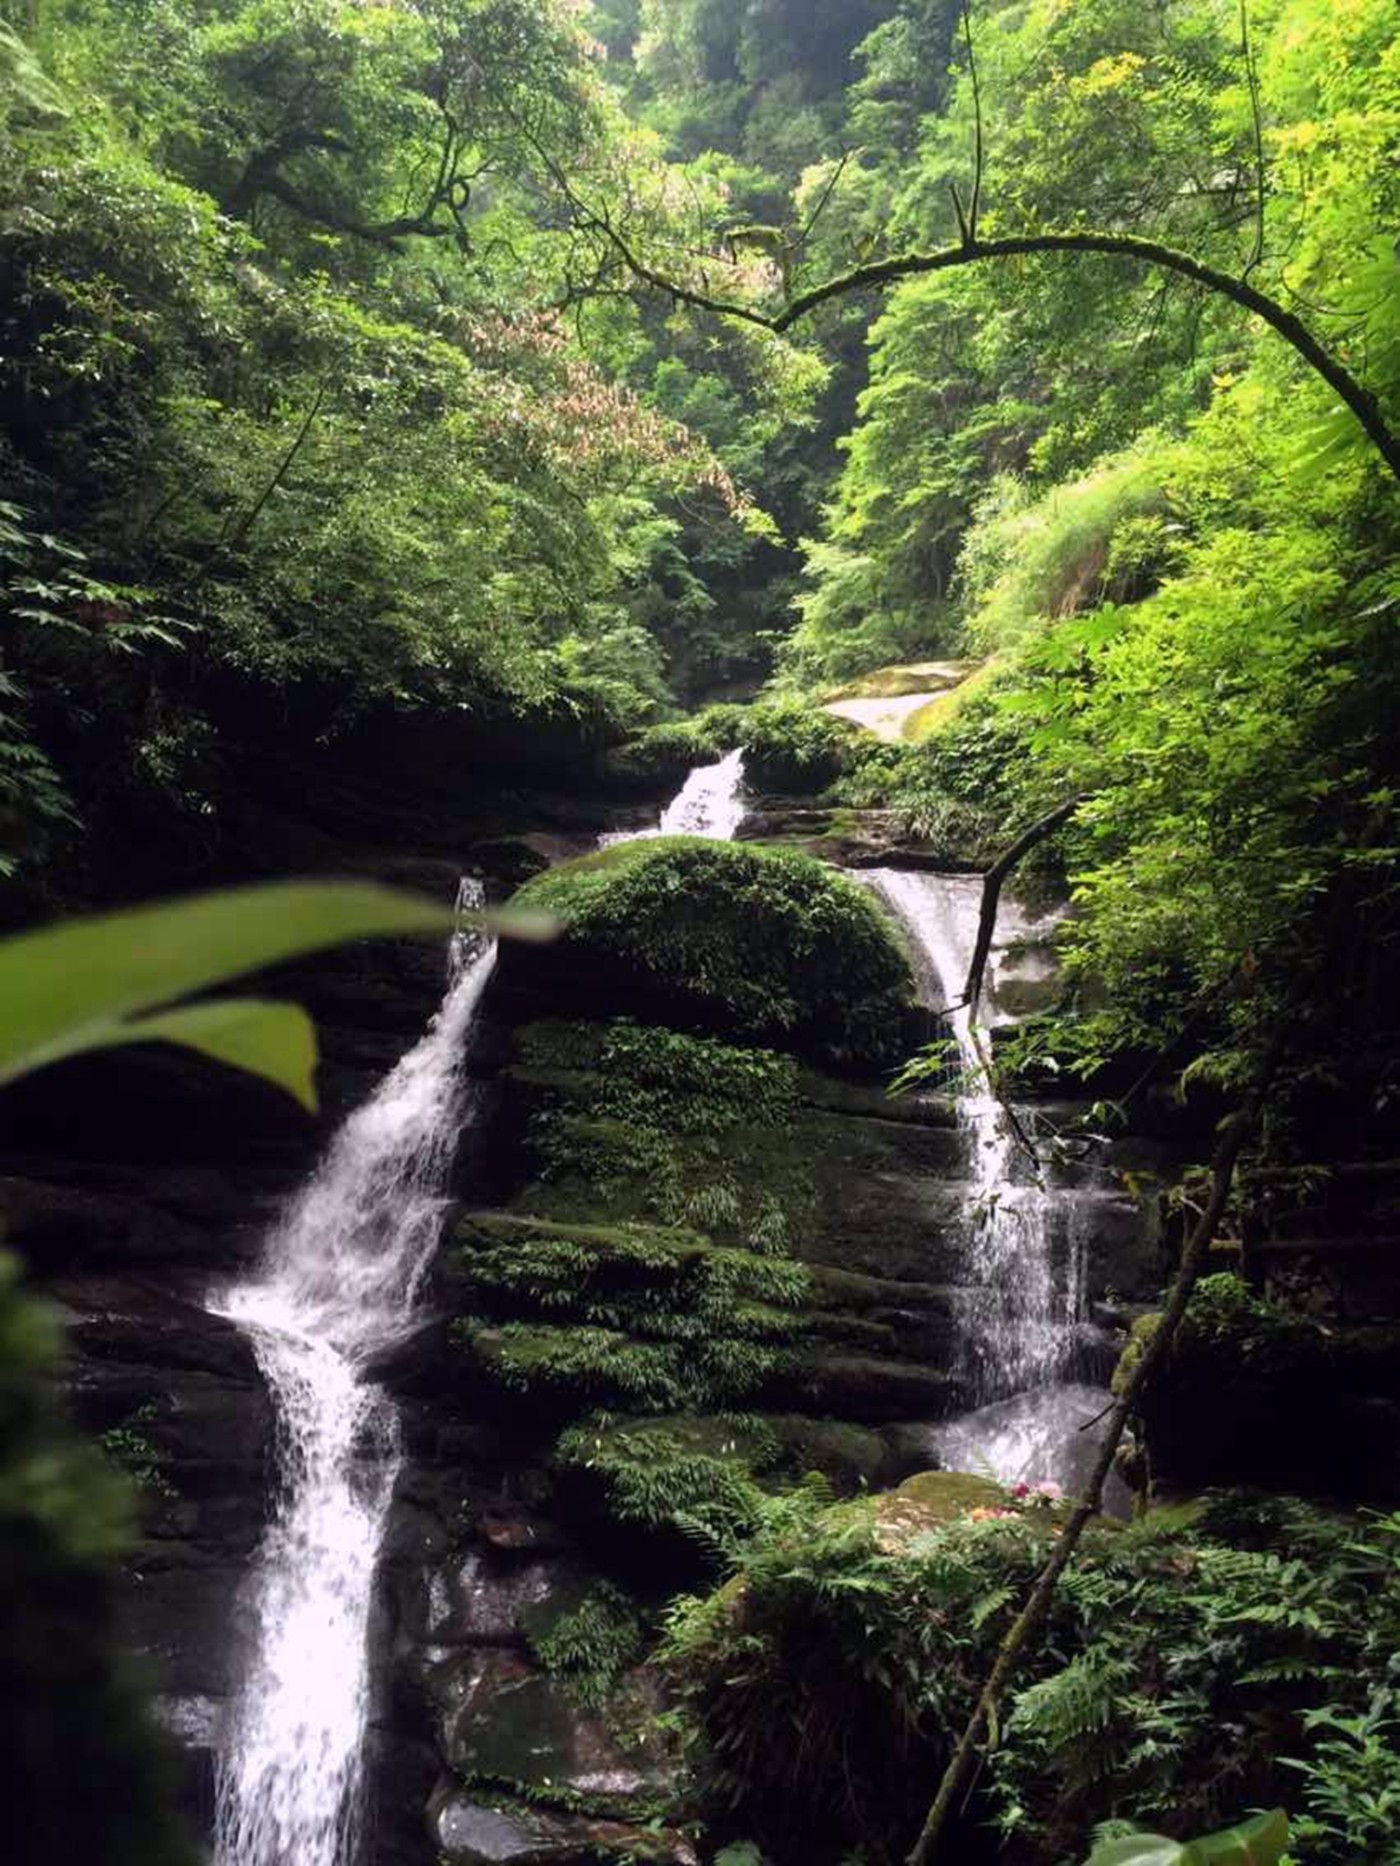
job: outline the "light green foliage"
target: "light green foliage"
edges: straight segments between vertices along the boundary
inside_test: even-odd
[[[96,837],[131,795],[208,835],[222,807],[221,738],[277,690],[300,689],[314,734],[377,704],[490,708],[576,718],[608,733],[639,724],[671,704],[671,689],[754,661],[753,613],[730,614],[754,552],[776,550],[774,525],[746,500],[699,430],[711,428],[737,467],[817,390],[822,370],[769,355],[791,347],[736,339],[745,407],[711,422],[699,353],[678,385],[629,307],[608,302],[562,318],[576,246],[544,198],[563,169],[596,171],[603,185],[632,172],[648,195],[665,182],[655,148],[624,122],[571,8],[543,0],[416,8],[335,0],[222,0],[195,13],[164,0],[93,6],[55,0],[30,19],[36,48],[6,55],[15,104],[0,126],[0,211],[8,273],[0,451],[26,561],[1,537],[8,583],[43,582],[48,597],[8,633],[1,755],[25,806],[9,840],[30,866],[80,844],[70,812]],[[726,619],[703,638],[669,616],[681,585],[693,590],[691,621],[720,607],[705,578],[725,594]],[[59,83],[64,111],[34,108],[40,57]]]
[[[744,720],[743,740],[746,781],[757,791],[813,796],[825,791],[840,775],[856,766],[869,738],[850,722],[826,712],[808,701],[777,702],[753,706]]]
[[[229,977],[355,937],[444,930],[451,918],[431,903],[368,884],[282,884],[231,891],[67,923],[0,943],[0,1086],[18,1075],[80,1053],[132,1042],[165,1041],[190,1047],[221,1062],[260,1074],[314,1108],[315,1032],[298,1007],[255,1000],[218,1000],[175,1009],[159,1008]]]
[[[1388,1793],[1393,1754],[1382,1708],[1362,1771],[1347,1776],[1365,1741],[1349,1729],[1346,1762],[1322,1747],[1383,1688],[1400,1613],[1391,1522],[1363,1526],[1290,1503],[1222,1495],[1179,1526],[1149,1518],[1128,1530],[1092,1530],[1066,1573],[1049,1627],[1014,1693],[987,1768],[1003,1841],[1029,1862],[1084,1856],[1091,1833],[1168,1828],[1199,1836],[1258,1800],[1297,1803],[1296,1781],[1278,1765],[1280,1751],[1306,1741],[1307,1761],[1352,1826],[1294,1821],[1292,1857],[1343,1866],[1366,1855],[1366,1822]],[[672,1616],[667,1654],[689,1707],[706,1784],[760,1840],[779,1841],[795,1806],[815,1834],[886,1835],[919,1818],[926,1758],[956,1731],[1038,1555],[1034,1521],[982,1512],[895,1533],[897,1495],[887,1501],[830,1508],[800,1496],[771,1501],[732,1581],[710,1597],[683,1603]],[[1238,1831],[1196,1843],[1205,1858],[1243,1858]],[[1276,1858],[1278,1821],[1258,1823],[1252,1841]]]
[[[603,1581],[575,1604],[548,1618],[527,1613],[525,1627],[532,1651],[549,1672],[562,1679],[583,1704],[602,1704],[617,1687],[626,1671],[644,1656],[646,1641],[643,1625],[635,1604],[614,1585]]]
[[[1278,1808],[1232,1827],[1190,1842],[1178,1842],[1159,1835],[1139,1834],[1101,1841],[1091,1853],[1087,1866],[1212,1866],[1277,1866],[1288,1844],[1289,1826],[1286,1814]]]
[[[518,906],[556,914],[563,931],[561,952],[590,959],[590,993],[650,1002],[665,996],[668,1017],[696,1015],[732,1035],[805,1048],[839,1061],[870,1064],[892,1056],[912,986],[906,964],[868,893],[807,857],[697,839],[661,838],[621,845],[564,865],[529,882],[515,897]]]
[[[1396,837],[1387,723],[1394,711],[1395,493],[1355,421],[1284,345],[1226,305],[1114,260],[1043,258],[915,278],[895,289],[871,334],[871,372],[828,526],[811,549],[803,619],[784,654],[792,682],[878,663],[888,641],[946,647],[965,641],[994,656],[1001,756],[985,762],[979,741],[994,708],[959,715],[908,756],[863,766],[841,789],[853,802],[884,803],[977,852],[976,825],[949,815],[965,799],[1012,831],[1077,792],[1086,799],[1055,855],[1077,910],[1066,931],[1071,986],[1100,1006],[1055,1059],[1065,1064],[1183,1041],[1187,1078],[1234,1087],[1293,980],[1327,963],[1349,910],[1368,930],[1386,921]],[[1160,9],[1096,0],[1080,7],[982,7],[974,23],[987,162],[980,205],[984,232],[1108,223],[1150,231],[1282,295],[1364,379],[1393,420],[1400,374],[1400,277],[1387,236],[1398,208],[1394,168],[1378,152],[1393,137],[1398,73],[1393,11],[1380,0],[1251,9],[1252,67],[1243,60],[1236,10],[1200,4]],[[915,155],[899,108],[910,11],[868,46],[872,76],[887,71],[889,158],[872,145],[844,181],[857,197],[877,174],[895,177],[870,197],[893,242],[934,245],[953,236],[946,181],[966,191],[972,103],[965,50],[943,116],[925,119]],[[1265,199],[1260,222],[1251,77],[1257,78]],[[1338,1036],[1334,1065],[1353,1076],[1352,1043]]]

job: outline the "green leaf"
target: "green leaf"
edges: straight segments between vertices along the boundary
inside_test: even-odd
[[[63,1057],[145,1034],[128,1020],[237,975],[350,939],[448,930],[453,916],[433,903],[372,884],[285,883],[241,888],[67,923],[0,942],[0,1084]]]
[[[1091,1853],[1087,1866],[1278,1866],[1288,1841],[1288,1819],[1283,1809],[1274,1809],[1226,1830],[1186,1843],[1147,1833],[1101,1842]]]
[[[1284,1809],[1273,1809],[1229,1829],[1198,1840],[1193,1844],[1203,1866],[1277,1866],[1288,1844],[1288,1819]]]
[[[1087,1866],[1195,1866],[1190,1849],[1179,1842],[1160,1835],[1144,1833],[1098,1843],[1091,1854]]]
[[[183,1045],[228,1065],[259,1076],[290,1093],[305,1109],[315,1111],[314,1071],[317,1059],[316,1033],[309,1017],[299,1006],[258,999],[222,999],[161,1012],[117,1026],[115,1034],[97,1035],[88,1048],[109,1047],[113,1042],[162,1041]]]

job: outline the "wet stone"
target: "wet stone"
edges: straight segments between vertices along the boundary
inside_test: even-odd
[[[434,1796],[430,1809],[431,1832],[441,1859],[450,1866],[583,1866],[601,1857],[656,1862],[656,1866],[695,1866],[695,1852],[682,1836],[665,1830],[643,1832],[619,1822],[559,1814],[532,1807],[486,1805],[449,1783],[442,1783]]]
[[[467,1652],[448,1655],[433,1670],[428,1689],[439,1706],[438,1737],[442,1754],[459,1775],[517,1783],[533,1792],[585,1796],[623,1807],[674,1791],[674,1766],[654,1725],[661,1706],[655,1680],[645,1673],[634,1674],[611,1703],[597,1710],[574,1702],[562,1684],[511,1652]]]

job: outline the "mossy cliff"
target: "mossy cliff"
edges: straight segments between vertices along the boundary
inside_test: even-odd
[[[554,947],[506,954],[487,1006],[488,1046],[502,1066],[478,1148],[493,1205],[456,1218],[435,1275],[446,1323],[437,1350],[405,1378],[424,1393],[423,1427],[438,1450],[423,1465],[424,1498],[448,1528],[427,1563],[409,1551],[393,1565],[400,1675],[440,1761],[431,1817],[442,1856],[465,1861],[484,1814],[519,1820],[526,1804],[572,1818],[626,1820],[685,1808],[665,1740],[642,1732],[655,1672],[638,1667],[677,1588],[714,1581],[758,1525],[767,1501],[814,1477],[836,1495],[857,1496],[902,1476],[909,1452],[894,1428],[941,1418],[959,1398],[950,1376],[952,1222],[963,1150],[946,1103],[891,1104],[878,1073],[905,1045],[913,995],[906,962],[882,914],[863,890],[807,858],[655,837],[567,864],[527,884],[516,899],[557,915],[564,933]]]

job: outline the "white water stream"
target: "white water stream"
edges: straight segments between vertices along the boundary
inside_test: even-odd
[[[716,763],[692,769],[679,793],[663,811],[656,828],[607,832],[599,838],[599,847],[660,836],[689,835],[724,841],[732,840],[744,816],[742,750],[734,750]]]
[[[468,1105],[461,1063],[464,1042],[495,959],[492,945],[464,932],[451,941],[447,995],[427,1032],[337,1133],[324,1159],[269,1236],[255,1273],[209,1302],[248,1334],[276,1411],[278,1495],[250,1584],[254,1650],[222,1744],[216,1799],[215,1866],[351,1866],[362,1801],[364,1743],[370,1705],[368,1640],[374,1573],[401,1459],[398,1413],[389,1394],[365,1374],[371,1362],[410,1328],[415,1296],[438,1240],[450,1161]]]
[[[1053,1219],[1057,1193],[1034,1183],[1006,1110],[990,1091],[987,1066],[990,1023],[961,1002],[976,937],[981,895],[980,877],[880,869],[867,877],[902,922],[913,942],[923,998],[933,1006],[951,1006],[949,1020],[958,1058],[954,1076],[958,1121],[967,1141],[971,1185],[966,1212],[966,1247],[959,1374],[978,1411],[939,1430],[944,1460],[961,1468],[983,1470],[1005,1482],[1059,1479],[1055,1441],[1077,1431],[1084,1389],[1065,1386],[1084,1305],[1084,1261],[1072,1212],[1068,1260],[1056,1268]]]

